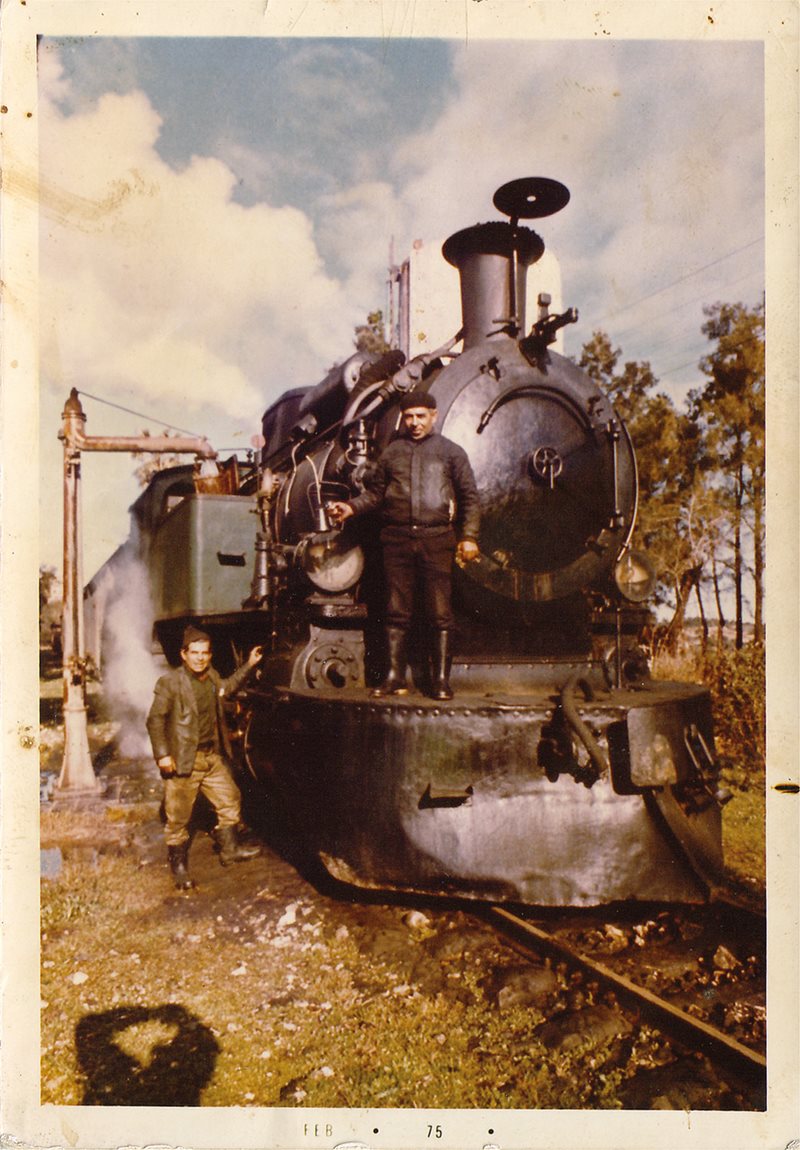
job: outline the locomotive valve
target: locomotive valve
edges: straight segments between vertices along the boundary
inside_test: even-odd
[[[558,330],[563,327],[577,322],[579,317],[577,308],[570,308],[560,314],[546,315],[533,324],[528,338],[531,342],[548,345],[554,342]]]

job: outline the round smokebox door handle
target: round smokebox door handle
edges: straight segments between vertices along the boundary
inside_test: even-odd
[[[541,446],[529,455],[529,471],[532,476],[547,482],[551,490],[555,487],[555,480],[561,473],[563,469],[563,461],[557,449],[551,446]]]

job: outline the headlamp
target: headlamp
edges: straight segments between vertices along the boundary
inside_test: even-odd
[[[647,599],[652,593],[656,585],[657,575],[654,567],[647,555],[642,552],[626,549],[615,565],[614,572],[615,583],[622,596],[631,602],[640,603]]]
[[[338,531],[316,533],[309,536],[298,545],[296,559],[306,577],[320,590],[336,593],[350,589],[360,578],[364,568],[364,556],[361,547],[343,543],[342,533]]]

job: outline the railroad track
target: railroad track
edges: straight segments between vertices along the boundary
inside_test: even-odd
[[[634,1012],[637,1016],[687,1052],[698,1052],[735,1079],[738,1085],[755,1099],[766,1099],[766,1058],[762,1053],[664,997],[651,991],[632,978],[597,958],[521,913],[493,905],[483,911],[485,920],[524,953],[539,956],[565,965],[572,974],[594,983],[606,995],[611,994],[621,1007]],[[752,907],[743,908],[738,902],[721,899],[720,911],[724,916],[739,915],[748,918],[747,931],[758,930],[758,920]]]

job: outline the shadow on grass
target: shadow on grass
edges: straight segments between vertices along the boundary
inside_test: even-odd
[[[159,1007],[120,1007],[103,1013],[85,1015],[76,1026],[76,1048],[79,1065],[86,1083],[82,1105],[151,1106],[195,1106],[199,1104],[201,1093],[212,1077],[220,1048],[209,1027],[180,1005],[166,1004]]]

